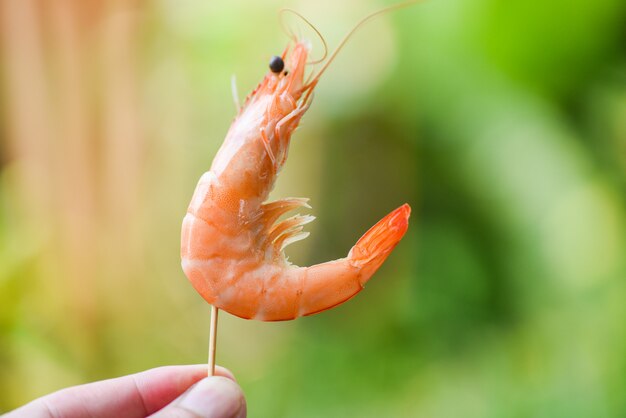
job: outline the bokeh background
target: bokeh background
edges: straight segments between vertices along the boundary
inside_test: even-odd
[[[328,313],[284,323],[251,322],[224,314],[220,317],[218,363],[232,369],[246,393],[251,417],[626,417],[626,3],[622,0],[475,0],[432,0],[376,19],[357,33],[320,82],[314,103],[294,137],[289,159],[273,195],[310,197],[317,220],[309,228],[312,237],[288,249],[290,259],[301,266],[343,256],[361,234],[387,212],[407,201],[414,207],[410,231],[361,295]],[[230,77],[235,73],[242,97],[266,74],[269,56],[282,52],[287,40],[276,14],[281,7],[295,7],[318,27],[332,48],[359,18],[390,3],[377,0],[324,1],[156,1],[0,0],[0,411],[11,409],[38,396],[63,387],[163,365],[206,362],[209,308],[186,281],[179,264],[180,224],[198,177],[206,171],[234,116]],[[312,31],[296,20],[288,24],[307,37]]]

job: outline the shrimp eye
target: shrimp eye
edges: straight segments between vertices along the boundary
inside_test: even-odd
[[[283,59],[279,56],[273,56],[270,60],[269,67],[272,72],[277,74],[283,71],[285,65]]]

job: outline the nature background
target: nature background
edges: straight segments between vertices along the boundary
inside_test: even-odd
[[[309,196],[317,221],[310,225],[311,238],[288,249],[291,261],[304,265],[344,256],[356,239],[387,212],[407,201],[414,207],[409,233],[360,296],[324,314],[283,323],[250,322],[224,314],[220,317],[218,363],[232,369],[246,393],[251,417],[626,417],[626,3],[622,0],[475,0],[433,0],[384,16],[362,28],[321,80],[313,105],[293,139],[289,158],[273,196]],[[291,6],[315,23],[331,47],[365,14],[391,3],[375,0],[329,1],[160,1],[0,0],[0,412],[62,387],[165,365],[206,362],[209,308],[188,283],[179,266],[179,227],[197,180],[206,171],[235,114],[229,78],[235,73],[242,98],[265,76],[269,56],[281,53],[288,39],[281,30],[276,11]],[[312,32],[301,22],[291,19],[289,24],[306,35]]]

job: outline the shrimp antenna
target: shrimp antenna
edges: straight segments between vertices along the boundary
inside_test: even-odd
[[[279,11],[280,22],[284,32],[295,42],[297,42],[297,37],[290,28],[287,27],[284,17],[285,13],[291,13],[295,15],[304,21],[308,26],[312,28],[322,42],[324,48],[324,52],[323,56],[319,59],[312,61],[307,62],[307,64],[316,64],[321,62],[325,60],[328,54],[328,48],[327,43],[325,39],[317,28],[307,19],[302,15],[296,11],[288,8],[284,8]]]
[[[333,51],[328,60],[322,67],[311,81],[304,86],[302,90],[306,90],[317,83],[319,79],[343,48],[347,42],[360,27],[373,18],[380,15],[415,4],[424,0],[410,0],[381,9],[370,14],[361,19],[344,37],[334,51]]]

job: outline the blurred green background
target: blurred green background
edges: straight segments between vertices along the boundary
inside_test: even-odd
[[[355,36],[322,79],[311,108],[293,138],[290,155],[273,195],[310,197],[317,221],[310,225],[311,238],[288,249],[289,258],[301,266],[343,256],[360,235],[386,213],[406,201],[414,207],[409,232],[363,293],[348,303],[323,314],[284,323],[251,322],[223,314],[220,319],[218,363],[232,369],[246,393],[250,417],[626,417],[626,3],[622,0],[556,0],[549,2],[518,0],[432,0],[376,19]],[[163,365],[206,362],[209,308],[183,277],[179,258],[180,223],[198,178],[207,169],[234,116],[229,77],[236,74],[241,97],[251,91],[266,73],[269,56],[282,52],[289,38],[281,31],[276,11],[284,6],[298,10],[317,26],[332,48],[359,18],[392,2],[368,0],[332,1],[86,1],[1,0],[0,179],[0,412],[62,387]],[[311,30],[297,20],[289,23],[307,36]]]

